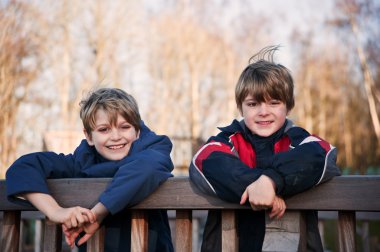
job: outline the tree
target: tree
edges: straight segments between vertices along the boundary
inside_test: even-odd
[[[363,29],[360,25],[361,21],[365,18],[379,21],[377,15],[380,8],[371,0],[342,0],[337,2],[337,6],[342,12],[342,17],[330,22],[339,28],[344,29],[349,28],[354,38],[353,45],[356,51],[359,60],[363,78],[363,84],[367,97],[367,101],[371,117],[372,125],[378,141],[380,143],[380,122],[376,102],[376,94],[380,91],[376,90],[374,79],[369,63],[369,57],[372,57],[366,51],[363,45],[363,37],[364,39],[364,43],[370,44],[369,42],[374,39],[378,41],[379,37],[372,37],[373,34],[365,34]],[[380,145],[378,145],[379,151],[380,154]],[[379,97],[377,102],[380,102]]]
[[[16,147],[18,146],[20,135],[15,132],[18,110],[21,103],[26,97],[29,86],[39,73],[40,58],[40,54],[42,50],[42,38],[36,26],[26,21],[32,19],[36,20],[36,23],[43,22],[40,18],[39,13],[29,5],[15,1],[10,1],[0,8],[0,85],[0,125],[0,178],[4,176],[6,169],[15,158],[16,154]]]

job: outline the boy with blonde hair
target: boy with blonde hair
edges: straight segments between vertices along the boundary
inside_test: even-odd
[[[156,135],[141,120],[137,103],[133,97],[120,89],[114,88],[100,88],[81,101],[80,116],[83,122],[85,138],[76,149],[73,154],[64,155],[51,152],[42,152],[32,153],[21,157],[14,162],[8,170],[6,176],[8,200],[24,204],[29,202],[48,217],[53,222],[62,224],[67,243],[73,248],[76,240],[81,252],[86,250],[85,242],[95,233],[99,226],[104,224],[106,228],[105,251],[129,251],[131,242],[130,215],[128,208],[138,203],[148,196],[163,182],[170,177],[173,166],[170,156],[172,144],[168,137]],[[61,207],[49,193],[46,180],[52,178],[96,178],[98,177],[112,177],[112,180],[105,190],[99,197],[99,201],[91,210],[78,206],[66,208]],[[149,251],[173,251],[167,213],[162,210],[151,210],[148,217],[149,227]]]

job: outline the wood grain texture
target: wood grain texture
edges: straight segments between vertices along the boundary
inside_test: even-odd
[[[233,210],[222,210],[222,252],[233,252],[238,251],[238,240],[236,230],[236,220],[235,211]]]
[[[339,251],[341,252],[352,251],[352,252],[356,251],[356,241],[355,237],[356,233],[356,223],[355,212],[353,211],[340,211],[338,214],[338,225],[339,247]]]
[[[20,228],[20,223],[21,213],[18,211],[5,211],[3,216],[2,225],[1,239],[0,244],[1,245],[0,250],[1,251],[18,252],[19,250]]]
[[[192,211],[190,210],[177,210],[176,213],[176,224],[175,228],[176,230],[175,243],[176,251],[187,252],[191,252],[192,250]]]
[[[62,251],[62,230],[61,225],[57,225],[57,224],[47,219],[46,219],[45,223],[44,242],[44,251],[58,252]]]
[[[97,231],[87,242],[87,252],[104,252],[105,231],[105,226],[103,225]]]
[[[336,211],[340,210],[349,211],[380,211],[380,176],[341,176],[302,193],[286,199],[287,209],[292,210],[304,210],[309,209],[329,211]],[[238,209],[247,208],[249,207],[225,202],[215,197],[204,195],[190,183],[189,178],[170,178],[164,183],[151,195],[139,204],[132,208],[137,209]],[[110,178],[99,178],[91,179],[87,178],[85,179],[61,179],[49,180],[49,187],[52,194],[62,206],[72,206],[77,205],[90,208],[96,203],[100,194],[111,180]],[[5,181],[0,179],[0,210],[36,210],[31,206],[23,206],[10,203],[6,198]]]
[[[132,214],[131,225],[131,252],[147,252],[148,250],[148,220],[146,211],[140,210],[141,211],[133,210],[131,216]]]
[[[191,247],[191,210],[206,209],[222,209],[222,245],[223,251],[237,251],[238,243],[236,236],[236,228],[234,210],[250,207],[225,202],[215,197],[205,195],[192,185],[187,177],[182,178],[170,178],[141,203],[133,207],[132,230],[132,251],[147,251],[148,226],[145,211],[152,209],[171,209],[178,210],[178,231],[183,235],[178,244],[180,251],[188,251]],[[355,251],[356,246],[355,239],[355,211],[364,212],[380,212],[380,176],[342,176],[334,178],[330,181],[302,193],[286,199],[287,211],[294,210],[308,210],[339,211],[338,226],[340,251]],[[56,198],[59,204],[65,207],[78,205],[83,207],[90,208],[96,204],[98,197],[104,190],[111,180],[110,178],[101,178],[87,179],[63,179],[49,180],[48,183],[52,196]],[[20,210],[26,211],[35,210],[33,206],[13,204],[6,199],[6,185],[4,180],[0,180],[0,211],[4,211],[1,235],[1,251],[18,251],[20,231]],[[61,237],[62,239],[61,228],[47,222],[45,229],[45,251],[60,251]],[[301,237],[299,250],[303,251],[304,246],[302,236],[304,230],[301,219],[300,229]],[[101,244],[101,236],[95,243],[95,250],[99,248],[96,243]],[[286,223],[280,222],[280,226]]]

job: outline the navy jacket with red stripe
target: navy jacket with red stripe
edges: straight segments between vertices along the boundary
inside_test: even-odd
[[[205,193],[215,195],[227,201],[238,203],[246,187],[264,174],[268,176],[276,183],[276,194],[285,197],[299,193],[328,180],[335,176],[340,175],[340,171],[336,164],[336,148],[317,136],[310,134],[302,128],[293,125],[291,121],[287,120],[281,129],[269,137],[261,137],[251,134],[242,121],[234,120],[231,125],[220,129],[220,133],[216,136],[211,137],[207,142],[195,155],[190,165],[189,173],[191,181]]]

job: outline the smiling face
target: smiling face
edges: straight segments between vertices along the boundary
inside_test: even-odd
[[[252,133],[262,137],[267,137],[271,135],[280,129],[284,125],[288,111],[285,103],[279,100],[272,99],[268,99],[263,102],[259,102],[255,101],[251,95],[248,95],[242,103],[241,113],[244,118],[244,121],[246,125]]]
[[[99,154],[105,158],[112,161],[120,160],[127,156],[130,150],[132,143],[138,138],[139,132],[119,114],[116,121],[115,125],[111,124],[108,114],[102,109],[97,109],[95,116],[95,128],[93,128],[89,135],[85,129],[84,131],[88,144],[95,147]]]

